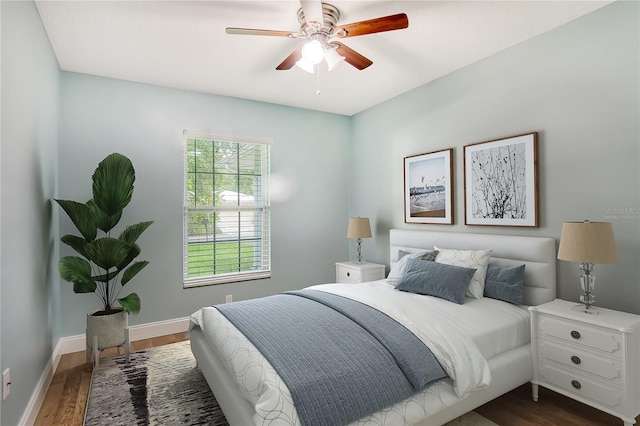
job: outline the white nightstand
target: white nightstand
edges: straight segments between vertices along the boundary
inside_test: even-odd
[[[532,391],[534,401],[538,401],[538,384],[622,419],[625,426],[632,426],[640,410],[640,316],[601,308],[596,316],[573,308],[579,303],[557,299],[546,304],[530,307],[531,317],[531,348],[533,363]]]
[[[349,262],[336,262],[336,283],[359,283],[384,279],[385,277],[385,265],[366,262],[360,263],[348,261]]]

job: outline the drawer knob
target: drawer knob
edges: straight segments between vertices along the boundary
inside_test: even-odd
[[[580,382],[576,380],[573,380],[572,379],[571,384],[575,389],[581,389],[581,384]]]
[[[351,273],[350,275],[350,272],[348,272],[346,273],[347,277],[350,277]]]
[[[578,365],[581,364],[581,359],[577,356],[573,355],[575,356],[571,356],[571,360],[574,364]]]
[[[571,338],[572,337],[575,339],[580,339],[581,336],[579,332],[575,330],[572,330],[570,334],[571,334]]]

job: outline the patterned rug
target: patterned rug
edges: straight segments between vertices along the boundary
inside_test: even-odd
[[[147,425],[195,425],[228,426],[227,422],[205,379],[197,367],[188,342],[186,341],[131,353],[131,361],[127,363],[123,355],[101,359],[100,365],[93,370],[90,390],[84,422],[85,426]],[[449,422],[444,426],[498,426],[473,411]]]
[[[226,426],[227,422],[206,381],[197,366],[189,346],[190,342],[186,341],[131,353],[131,361],[127,363],[123,355],[102,359],[100,365],[93,370],[90,391],[84,423],[85,426],[149,425],[199,425]]]

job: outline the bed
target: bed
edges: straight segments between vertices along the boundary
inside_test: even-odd
[[[390,244],[389,253],[392,272],[396,270],[400,256],[410,257],[437,248],[460,250],[491,250],[489,264],[504,267],[524,265],[524,299],[521,306],[485,297],[480,299],[466,297],[462,306],[434,297],[397,291],[385,280],[361,284],[329,284],[309,287],[313,290],[327,292],[373,304],[380,295],[392,304],[406,305],[407,316],[413,311],[410,304],[419,303],[415,311],[417,315],[432,315],[420,318],[420,322],[431,323],[436,318],[461,318],[454,326],[472,342],[466,345],[483,356],[484,364],[478,361],[477,380],[462,389],[465,380],[442,379],[409,398],[351,423],[356,424],[406,424],[441,425],[529,381],[531,377],[530,339],[527,306],[545,303],[556,297],[555,240],[550,238],[392,229],[389,236]],[[271,365],[249,341],[214,308],[206,307],[193,314],[190,329],[191,349],[230,425],[271,424],[301,424],[286,387]],[[441,362],[446,371],[462,377],[457,369],[467,369],[466,361],[454,366]],[[442,349],[439,342],[434,353],[437,357]],[[453,321],[440,321],[436,328]],[[270,384],[257,383],[266,378]],[[423,335],[413,331],[423,340]]]

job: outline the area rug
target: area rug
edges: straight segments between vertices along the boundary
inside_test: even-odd
[[[93,370],[90,390],[84,422],[84,426],[151,425],[201,425],[226,426],[227,422],[206,381],[199,369],[189,347],[189,341],[132,352],[130,362],[126,362],[124,355],[101,359],[100,365]]]
[[[186,341],[131,353],[131,361],[127,363],[123,354],[101,360],[100,365],[93,370],[90,391],[84,421],[84,426],[151,425],[197,425],[228,426],[227,422],[204,377],[198,368],[190,349],[189,342]],[[498,426],[474,412],[470,412],[459,418],[451,421],[444,426]]]

